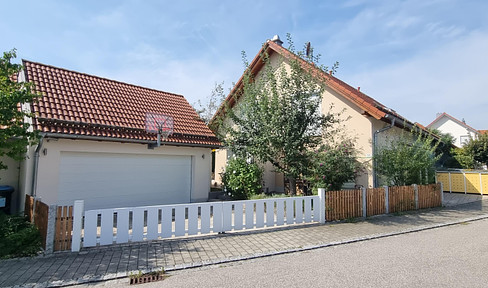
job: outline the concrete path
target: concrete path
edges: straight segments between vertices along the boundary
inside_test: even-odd
[[[488,196],[478,199],[462,194],[446,194],[445,199],[448,206],[444,208],[417,211],[410,213],[378,216],[354,223],[337,223],[302,225],[289,228],[230,233],[220,235],[156,241],[144,243],[85,249],[78,253],[63,252],[41,257],[5,260],[0,261],[0,287],[56,287],[126,277],[131,273],[156,271],[163,268],[167,271],[242,260],[287,253],[384,237],[428,229],[480,219],[488,218]]]

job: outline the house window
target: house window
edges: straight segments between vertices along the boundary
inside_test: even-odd
[[[461,136],[460,137],[460,142],[461,146],[464,146],[468,141],[469,143],[470,136],[468,135],[463,135]]]

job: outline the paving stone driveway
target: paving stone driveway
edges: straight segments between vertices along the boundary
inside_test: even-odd
[[[126,277],[131,273],[156,271],[163,268],[167,271],[255,258],[371,239],[444,226],[479,219],[488,218],[488,197],[473,197],[453,194],[445,196],[447,202],[455,206],[402,214],[378,216],[352,223],[310,224],[284,228],[231,233],[210,236],[165,240],[133,244],[117,245],[106,247],[87,248],[78,253],[64,252],[32,258],[14,259],[0,261],[0,287],[54,287]]]

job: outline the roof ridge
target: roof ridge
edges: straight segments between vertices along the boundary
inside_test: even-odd
[[[64,68],[51,65],[38,62],[32,61],[25,59],[22,58],[22,62],[28,62],[28,63],[40,65],[51,68],[61,70],[72,73],[74,73],[82,75],[99,79],[114,82],[121,84],[135,87],[154,91],[158,92],[162,92],[168,94],[181,97],[183,98],[185,97],[181,94],[174,93],[147,87],[134,84],[121,81],[108,78],[95,75],[77,71]]]
[[[339,87],[333,87],[329,84],[328,86],[337,91],[340,88],[347,90],[341,93],[343,97],[356,104],[360,108],[372,116],[378,119],[378,120],[384,117],[386,115],[381,115],[382,113],[386,114],[387,113],[378,108],[376,104],[383,106],[388,109],[389,108],[375,100],[375,99],[359,91],[353,87],[342,80],[321,69],[314,64],[308,62],[299,56],[287,49],[277,44],[272,41],[268,41],[266,44],[273,50],[286,57],[281,51],[288,54],[288,56],[292,57],[300,61],[304,64],[309,66],[316,71],[322,74],[326,81],[331,80],[335,82]],[[373,111],[367,109],[363,106],[369,106],[378,111]],[[348,92],[354,95],[348,96],[344,95],[344,92]],[[353,99],[353,97],[357,97],[360,99]],[[374,102],[375,106],[374,104],[369,102]]]
[[[459,120],[451,115],[445,112],[442,113],[442,114],[437,117],[428,125],[426,126],[428,127],[439,121],[443,116],[445,116],[449,118],[459,124],[463,126],[476,132],[479,132],[479,130],[475,129],[469,125],[464,122]]]

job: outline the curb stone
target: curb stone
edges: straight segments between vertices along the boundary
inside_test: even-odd
[[[331,241],[319,244],[274,251],[264,252],[258,252],[251,255],[243,256],[231,256],[233,257],[204,260],[200,262],[193,262],[163,267],[166,272],[170,272],[195,268],[199,268],[208,266],[224,264],[273,256],[293,253],[313,250],[323,248],[330,247],[383,238],[445,227],[470,222],[488,219],[488,214],[484,214],[476,216],[464,218],[457,220],[434,224],[426,225],[390,232],[373,234],[362,236],[336,241]],[[145,273],[160,271],[161,267],[151,269],[137,270],[126,272],[108,273],[103,275],[93,276],[84,276],[78,279],[49,281],[40,283],[33,283],[21,285],[16,285],[11,287],[58,287],[85,284],[125,278],[131,273],[136,274],[140,272]],[[334,222],[328,227],[337,226]]]

